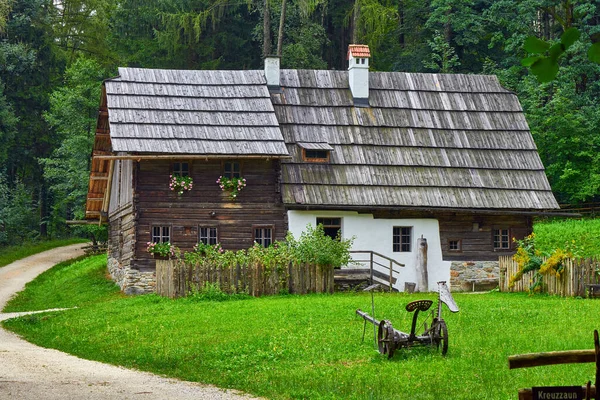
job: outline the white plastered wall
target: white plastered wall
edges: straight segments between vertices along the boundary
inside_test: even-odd
[[[340,211],[307,211],[289,210],[288,215],[289,230],[297,239],[309,223],[315,227],[317,217],[342,218],[342,238],[347,239],[354,237],[352,250],[375,251],[406,265],[401,270],[395,285],[396,289],[403,291],[405,282],[418,282],[416,273],[417,253],[417,239],[422,236],[427,239],[428,249],[428,283],[429,291],[437,291],[437,281],[450,281],[450,262],[442,260],[442,255],[439,231],[439,222],[435,219],[374,219],[372,214],[360,214],[356,212]],[[407,227],[412,227],[412,244],[411,252],[393,252],[393,230],[394,226]]]

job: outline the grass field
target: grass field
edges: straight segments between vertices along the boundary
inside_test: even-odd
[[[586,219],[582,220],[568,219],[563,220],[549,221],[544,221],[534,224],[534,232],[536,235],[536,248],[546,253],[550,253],[555,249],[560,248],[564,249],[575,246],[582,257],[591,257],[600,255],[600,219]]]
[[[5,266],[15,261],[43,251],[72,244],[88,242],[90,240],[79,238],[75,238],[71,239],[53,240],[39,242],[17,246],[13,246],[0,248],[0,267]]]
[[[461,311],[455,315],[444,310],[449,331],[450,347],[446,358],[427,348],[416,348],[398,353],[391,361],[374,351],[372,325],[367,326],[366,341],[362,342],[363,320],[354,313],[356,309],[370,310],[371,300],[369,294],[355,293],[328,295],[280,296],[222,301],[187,299],[171,300],[153,296],[123,297],[115,286],[103,280],[105,261],[101,256],[60,266],[42,275],[42,282],[28,285],[23,295],[31,300],[14,300],[9,306],[12,311],[56,307],[80,307],[69,311],[34,315],[4,322],[4,326],[45,347],[55,348],[86,358],[140,369],[187,380],[209,383],[275,399],[515,399],[518,388],[548,385],[581,385],[593,378],[593,364],[565,365],[508,371],[507,358],[511,354],[570,349],[588,349],[593,347],[593,329],[599,329],[600,301],[497,293],[454,295]],[[397,329],[409,331],[410,315],[402,309],[407,302],[423,297],[435,300],[435,295],[397,294],[375,294],[376,317],[390,319]]]
[[[25,290],[8,302],[3,311],[9,312],[42,310],[52,308],[67,308],[97,303],[113,298],[123,297],[120,293],[118,286],[106,276],[106,255],[99,255],[90,257],[83,257],[58,264],[51,269],[41,274],[33,281],[27,284]]]

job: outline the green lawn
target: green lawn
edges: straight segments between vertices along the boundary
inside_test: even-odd
[[[76,238],[71,239],[51,240],[16,246],[12,246],[0,248],[0,268],[13,262],[29,256],[35,254],[58,247],[79,243],[85,243],[89,241],[88,239]]]
[[[46,292],[47,297],[39,304],[16,300],[11,303],[11,310],[79,306],[75,310],[34,315],[4,322],[4,326],[43,346],[59,349],[82,357],[158,373],[191,381],[199,381],[275,399],[516,399],[518,388],[547,385],[581,385],[593,378],[594,364],[568,365],[508,370],[507,357],[512,354],[569,349],[588,349],[593,347],[593,329],[599,329],[600,301],[498,293],[476,294],[454,294],[461,312],[452,315],[445,309],[450,339],[450,347],[446,358],[426,348],[416,348],[398,353],[391,361],[374,351],[371,326],[367,326],[367,341],[361,342],[364,321],[354,313],[356,309],[370,310],[370,295],[361,293],[299,296],[280,296],[230,301],[212,301],[188,299],[170,300],[154,296],[122,297],[114,285],[101,282],[105,269],[103,257],[96,257],[47,272],[42,285],[29,285],[25,292],[32,300]],[[403,309],[406,302],[423,297],[435,299],[435,295],[376,294],[376,317],[390,319],[396,328],[405,331],[409,329],[410,317]]]
[[[106,255],[99,255],[90,257],[82,257],[78,259],[66,261],[57,265],[41,274],[33,281],[27,284],[24,290],[8,302],[3,311],[5,312],[34,311],[52,308],[63,308],[78,307],[105,301],[109,299],[122,297],[118,286],[107,277],[106,262]]]

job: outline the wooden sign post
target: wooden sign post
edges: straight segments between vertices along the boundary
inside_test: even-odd
[[[422,236],[417,241],[417,246],[418,250],[417,255],[417,288],[419,292],[426,292],[429,290],[428,283],[427,258],[427,254],[428,248],[427,239]]]
[[[600,382],[600,345],[598,331],[594,330],[594,344],[595,348],[592,350],[575,350],[524,354],[511,356],[508,358],[509,362],[509,369],[524,368],[549,365],[577,363],[588,363],[595,362],[596,366],[595,383],[593,386],[589,381],[586,386],[542,387],[536,387],[529,389],[519,389],[519,400],[566,399],[600,399],[597,395],[597,388]]]

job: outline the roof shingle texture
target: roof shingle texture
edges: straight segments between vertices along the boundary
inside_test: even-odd
[[[281,70],[281,93],[272,93],[271,98],[291,159],[283,162],[283,202],[293,207],[402,207],[541,210],[559,208],[553,196],[528,126],[516,95],[502,87],[494,76],[468,75],[420,74],[393,72],[370,72],[370,108],[354,107],[346,71]],[[302,143],[328,143],[333,147],[328,164],[302,163]]]
[[[105,82],[109,115],[111,142],[115,152],[150,154],[155,153],[236,156],[288,156],[262,71],[190,71],[119,68],[119,77]]]
[[[502,87],[494,76],[374,72],[369,75],[369,107],[355,107],[349,87],[347,71],[301,70],[281,70],[281,90],[269,94],[263,71],[182,71],[121,68],[119,77],[105,82],[113,151],[138,154],[151,153],[232,156],[292,157],[282,162],[282,199],[289,207],[372,208],[422,207],[434,208],[534,210],[557,209],[558,205],[552,193],[528,126],[516,95]],[[329,162],[324,164],[302,161],[302,148],[331,150]]]

